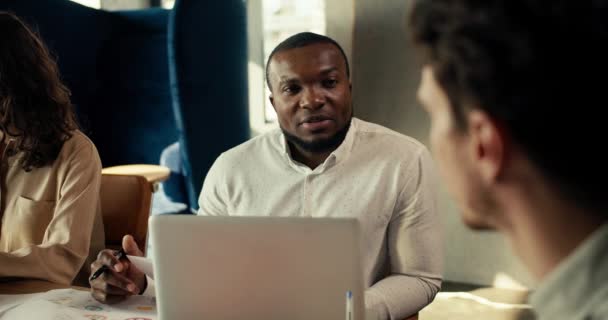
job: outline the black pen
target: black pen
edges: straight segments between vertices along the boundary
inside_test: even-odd
[[[92,281],[98,278],[100,275],[109,270],[109,268],[107,265],[103,265],[92,274],[89,280]],[[126,255],[125,251],[121,248],[121,249],[115,252],[114,253],[113,255],[119,260],[125,257],[126,257]]]

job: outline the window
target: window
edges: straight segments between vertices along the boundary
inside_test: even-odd
[[[99,9],[101,6],[101,0],[70,0],[72,1],[88,7]]]
[[[175,0],[71,0],[71,1],[93,8],[97,9],[112,10],[119,10],[142,9],[147,8],[155,6],[160,6],[166,9],[170,9],[174,7]]]
[[[266,62],[272,50],[283,40],[292,35],[301,32],[308,31],[321,34],[325,34],[326,30],[325,21],[325,0],[262,0],[263,42],[263,60],[262,65],[265,67]],[[268,87],[264,85],[265,96],[264,103],[264,116],[265,122],[269,123],[276,122],[276,114],[267,98],[270,93]]]
[[[170,9],[173,8],[175,1],[176,0],[162,0],[162,7],[166,9]]]

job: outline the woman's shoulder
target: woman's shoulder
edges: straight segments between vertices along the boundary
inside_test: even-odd
[[[71,132],[71,137],[65,141],[62,147],[59,157],[65,159],[77,158],[81,159],[85,161],[89,161],[100,162],[98,153],[97,149],[92,141],[83,133],[79,130],[75,130]]]

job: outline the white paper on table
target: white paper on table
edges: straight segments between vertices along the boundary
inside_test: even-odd
[[[127,255],[127,257],[131,263],[133,263],[137,268],[143,272],[149,277],[154,280],[154,273],[152,261],[153,260],[142,257]]]
[[[0,315],[0,319],[21,320],[65,320],[80,319],[103,320],[119,320],[130,319],[153,320],[157,320],[157,312],[154,298],[139,296],[133,296],[120,303],[112,305],[105,305],[100,303],[93,299],[88,291],[83,291],[71,289],[61,289],[59,290],[52,290],[41,294],[37,294],[26,301],[8,310],[4,313]]]
[[[35,293],[33,294],[15,294],[11,295],[5,294],[0,295],[0,317],[7,311],[19,305],[28,300],[41,295],[41,293]]]

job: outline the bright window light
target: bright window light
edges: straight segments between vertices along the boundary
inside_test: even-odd
[[[101,5],[100,0],[70,0],[72,1],[91,8],[100,9]]]
[[[294,34],[307,31],[325,35],[326,31],[325,16],[325,0],[263,0],[263,31],[264,65],[273,48],[286,38]],[[264,112],[266,122],[276,122],[276,114],[268,99],[265,99],[265,108]],[[266,87],[266,98],[270,93],[269,89]]]

